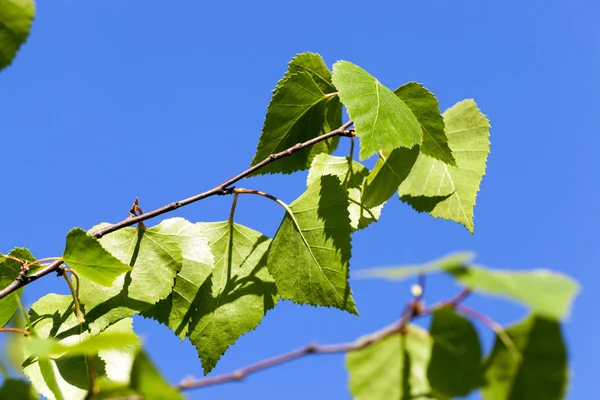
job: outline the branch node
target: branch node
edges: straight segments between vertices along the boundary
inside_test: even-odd
[[[232,374],[232,379],[237,381],[241,381],[244,380],[245,376],[244,372],[240,370],[236,371]]]

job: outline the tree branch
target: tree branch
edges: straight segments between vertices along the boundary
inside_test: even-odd
[[[105,227],[90,234],[96,238],[100,238],[107,234],[161,215],[206,198],[216,195],[226,195],[232,193],[232,185],[242,179],[247,177],[267,165],[277,160],[291,155],[301,150],[333,137],[340,136],[353,137],[355,134],[347,129],[352,125],[353,121],[348,121],[339,128],[307,141],[300,143],[280,152],[272,154],[260,162],[209,190],[179,201],[174,202],[149,212],[140,215],[128,217],[122,221]],[[63,261],[59,260],[50,264],[30,275],[26,276],[20,276],[0,291],[0,299],[28,284],[40,278],[53,272],[61,273],[60,269]]]

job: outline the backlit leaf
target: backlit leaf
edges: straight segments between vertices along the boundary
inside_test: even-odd
[[[507,348],[502,340],[496,338],[493,350],[486,363],[486,385],[482,390],[482,395],[485,400],[526,400],[533,399],[556,400],[564,399],[568,380],[567,353],[559,324],[555,321],[550,320],[534,315],[515,325],[506,329],[506,334],[510,337],[520,353],[516,355]]]
[[[449,308],[442,308],[434,312],[430,329],[430,334],[433,339],[433,345],[430,362],[427,373],[430,384],[438,392],[452,398],[466,396],[481,385],[483,378],[483,368],[481,358],[481,346],[477,332],[469,320]]]
[[[349,385],[351,394],[355,400],[400,400],[416,398],[423,399],[430,399],[431,389],[427,377],[427,367],[430,360],[432,348],[432,341],[427,332],[415,326],[409,326],[407,335],[393,334],[384,339],[357,351],[352,351],[346,354],[346,364],[349,374]],[[369,337],[358,339],[363,341]]]
[[[361,199],[363,192],[366,178],[369,174],[369,170],[361,164],[348,158],[338,157],[325,154],[319,154],[313,161],[307,179],[307,185],[309,186],[318,181],[323,175],[332,175],[337,176],[343,187],[347,189],[349,201],[349,205],[348,210],[352,228],[354,230],[361,229],[378,220],[383,206],[368,208],[364,205]]]
[[[421,144],[422,136],[421,127],[417,119],[408,106],[396,95],[363,69],[347,61],[339,61],[333,65],[333,83],[338,90],[340,99],[345,106],[356,128],[356,133],[360,140],[360,158],[365,159],[380,151],[392,150],[399,147],[411,147]]]
[[[79,228],[74,228],[67,234],[66,245],[63,255],[63,261],[67,264],[79,275],[89,279],[103,286],[110,286],[116,278],[132,268],[115,258],[112,254],[105,250],[97,239],[88,235],[86,232]]]
[[[341,114],[341,105],[339,99],[334,95],[335,89],[331,83],[331,74],[320,56],[312,53],[305,53],[297,55],[290,63],[288,71],[278,83],[268,108],[262,134],[252,164],[253,166],[274,153],[282,151],[292,146],[333,130],[342,125]],[[308,168],[314,156],[320,153],[331,153],[337,145],[339,138],[336,137],[302,150],[280,160],[274,162],[260,169],[255,174],[275,173],[279,172],[288,173]]]
[[[184,398],[175,388],[171,387],[167,381],[162,376],[144,352],[140,351],[137,355],[133,364],[131,376],[131,388],[136,392],[140,394],[142,399],[147,400],[183,400]]]
[[[118,319],[149,309],[160,300],[167,298],[173,289],[176,275],[182,268],[184,261],[203,271],[204,277],[210,273],[210,266],[201,262],[205,257],[195,253],[194,249],[207,250],[206,239],[191,223],[180,218],[166,219],[156,226],[148,229],[139,228],[126,228],[107,235],[100,239],[103,246],[121,261],[133,266],[133,271],[118,277],[110,288],[103,287],[87,279],[81,279],[80,301],[85,306],[86,318],[92,333],[97,333]],[[206,255],[207,260],[211,257]]]
[[[326,175],[310,185],[307,190],[289,206],[292,214],[286,213],[269,249],[267,265],[276,282],[279,295],[283,298],[302,304],[306,304],[336,307],[357,314],[348,281],[348,269],[351,250],[350,239],[351,228],[348,210],[348,197],[338,178],[330,175]]]
[[[35,15],[35,4],[33,0],[4,0],[0,2],[0,70],[10,65],[17,52],[23,43],[27,40],[33,19]]]
[[[256,328],[267,311],[274,307],[277,297],[274,281],[266,267],[266,252],[269,247],[270,239],[260,233],[238,224],[225,222],[200,223],[201,231],[209,240],[215,262],[212,277],[201,286],[192,302],[190,310],[191,318],[188,335],[192,344],[197,348],[205,373],[209,372],[228,348],[243,334]]]
[[[435,96],[420,84],[415,82],[410,82],[393,91],[411,110],[416,117],[422,129],[423,137],[422,143],[420,148],[422,153],[452,166],[456,166],[456,162],[448,145],[448,140],[445,133],[444,120],[439,109],[439,104]]]
[[[473,218],[473,210],[482,177],[485,173],[487,157],[489,153],[489,121],[479,110],[474,100],[465,100],[458,103],[449,109],[443,114],[448,144],[457,163],[457,168],[423,154],[419,155],[409,175],[402,183],[399,188],[399,197],[418,211],[428,211],[432,216],[452,220],[462,224],[472,233],[474,229]],[[436,198],[436,202],[431,203],[431,198]]]
[[[23,287],[1,299],[0,306],[0,327],[3,327],[7,324],[18,309],[18,303],[23,291]],[[13,259],[2,257],[0,260],[0,288],[4,288],[14,281],[19,275],[21,268],[21,264]],[[26,248],[14,248],[9,254],[10,256],[15,257],[27,263],[28,262],[36,261],[32,254]]]

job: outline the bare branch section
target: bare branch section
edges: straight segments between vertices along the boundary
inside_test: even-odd
[[[93,237],[100,238],[107,234],[164,214],[206,198],[216,195],[227,195],[233,193],[233,189],[232,185],[269,164],[275,161],[293,154],[301,150],[333,137],[339,136],[354,137],[354,132],[347,129],[352,125],[353,121],[348,121],[337,129],[307,141],[300,143],[280,152],[272,154],[257,164],[244,171],[209,190],[179,201],[174,202],[149,212],[139,215],[131,216],[122,221],[105,227],[92,233]],[[58,260],[46,266],[33,274],[25,276],[20,276],[14,281],[0,291],[0,299],[28,284],[40,278],[53,272],[61,273],[62,261]]]
[[[421,304],[422,300],[416,296],[406,304],[404,311],[400,320],[357,341],[327,345],[309,344],[303,347],[247,366],[231,372],[211,377],[197,379],[193,378],[188,378],[181,381],[177,388],[181,391],[243,380],[248,376],[254,373],[287,363],[302,357],[314,354],[337,354],[360,350],[381,341],[394,334],[411,334],[412,331],[408,329],[408,325],[413,319],[430,314],[439,309],[447,307],[456,308],[467,296],[467,291],[462,291],[452,299],[440,302],[428,308],[423,308]]]

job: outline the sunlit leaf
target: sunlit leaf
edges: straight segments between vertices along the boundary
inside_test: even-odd
[[[448,141],[445,131],[444,120],[439,109],[439,104],[435,96],[420,84],[415,82],[410,82],[393,91],[411,110],[416,117],[422,129],[423,137],[422,143],[420,149],[422,153],[452,166],[456,166],[456,162],[448,145]]]
[[[35,2],[32,0],[4,0],[0,2],[0,70],[10,65],[17,52],[23,43],[27,40],[33,19],[35,15]]]
[[[164,379],[160,373],[149,359],[145,353],[140,351],[137,355],[133,364],[131,375],[131,388],[137,393],[139,393],[144,400],[182,400],[185,398]]]
[[[534,315],[515,325],[506,329],[506,333],[517,347],[520,355],[516,355],[507,348],[503,341],[497,338],[491,354],[486,363],[486,386],[481,390],[484,400],[526,400],[533,399],[556,400],[564,399],[568,380],[567,353],[559,324],[555,321],[550,320]]]
[[[351,226],[348,211],[348,197],[338,178],[330,175],[325,175],[309,186],[307,190],[289,206],[291,214],[286,214],[274,238],[269,252],[267,265],[276,282],[279,295],[283,298],[302,304],[306,304],[336,307],[357,314],[348,281],[348,271],[351,248],[350,241]]]
[[[337,176],[343,187],[347,188],[349,203],[348,210],[352,228],[354,230],[361,229],[378,220],[383,206],[368,208],[364,205],[361,199],[363,195],[365,180],[369,173],[368,169],[361,164],[348,158],[337,157],[325,154],[319,154],[313,161],[307,179],[307,185],[309,186],[318,181],[323,175],[332,175]]]
[[[124,318],[111,325],[102,332],[99,336],[105,338],[109,335],[120,334],[127,338],[136,338],[127,344],[113,348],[99,349],[98,356],[104,363],[104,371],[107,377],[114,382],[125,383],[129,383],[133,363],[137,353],[142,349],[138,339],[133,330],[132,322],[132,318]]]
[[[331,83],[331,74],[319,55],[311,53],[302,53],[293,58],[285,75],[278,83],[268,108],[263,130],[252,164],[253,166],[274,153],[282,151],[292,146],[333,130],[342,125],[341,114],[341,105],[339,99],[334,95],[335,89]],[[336,137],[316,144],[270,164],[260,169],[255,174],[275,173],[279,172],[288,173],[309,168],[313,157],[320,153],[331,153],[337,145],[339,138]]]
[[[0,303],[0,327],[3,327],[7,324],[18,309],[18,303],[23,291],[22,288],[12,293],[11,293],[3,298]],[[21,268],[21,264],[17,261],[3,256],[0,260],[0,288],[4,288],[14,281],[19,275]],[[19,259],[25,262],[30,262],[35,261],[35,259],[28,249],[22,248],[14,248],[8,255]]]
[[[207,250],[206,239],[190,222],[180,218],[163,220],[159,225],[148,229],[136,228],[125,228],[105,236],[100,240],[103,246],[121,261],[134,267],[132,271],[118,277],[110,288],[103,287],[87,279],[81,279],[80,299],[86,310],[86,320],[90,327],[92,333],[96,333],[123,317],[130,316],[150,308],[159,301],[168,297],[173,290],[176,275],[182,268],[184,261],[204,272],[197,272],[207,277],[212,267],[201,262],[205,257],[197,254],[195,250]],[[206,259],[210,259],[210,255],[206,255]]]
[[[63,255],[63,261],[71,267],[76,273],[97,283],[104,286],[110,286],[116,278],[126,272],[131,270],[131,267],[116,258],[104,248],[96,238],[90,236],[84,231],[78,228],[74,228],[67,234],[66,245]]]
[[[349,374],[349,385],[351,394],[355,400],[392,400],[440,398],[444,397],[429,397],[431,390],[427,377],[427,368],[430,360],[432,348],[432,341],[427,332],[415,326],[410,326],[406,335],[394,334],[363,349],[347,353],[346,364]],[[363,341],[369,337],[358,339]]]
[[[228,348],[243,334],[256,328],[267,311],[273,307],[277,299],[275,284],[266,267],[266,252],[269,247],[270,239],[260,233],[238,224],[225,222],[203,223],[198,224],[204,235],[208,237],[215,260],[212,278],[201,286],[191,304],[185,311],[191,314],[191,318],[188,335],[192,344],[197,348],[205,373],[209,372]]]
[[[421,127],[417,119],[408,106],[396,95],[363,69],[347,61],[339,61],[334,64],[332,81],[339,92],[339,96],[355,125],[357,135],[360,139],[360,158],[365,159],[380,151],[392,150],[399,147],[411,147],[421,144],[422,136]]]
[[[399,194],[403,200],[412,206],[418,211],[427,211],[433,216],[455,221],[462,224],[472,233],[474,229],[473,218],[473,210],[482,177],[485,173],[487,157],[489,153],[489,121],[479,110],[474,100],[465,100],[458,103],[443,113],[448,144],[457,163],[457,168],[423,154],[419,155],[409,175],[402,183],[399,188]],[[437,199],[432,203],[431,198]]]

